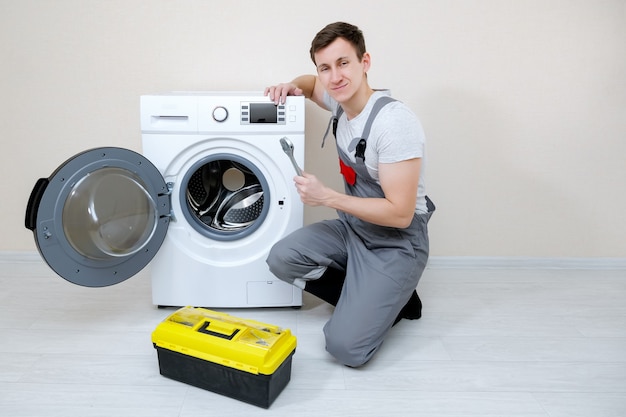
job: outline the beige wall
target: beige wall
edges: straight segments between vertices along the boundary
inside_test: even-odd
[[[256,90],[314,69],[307,54],[311,38],[326,23],[344,19],[363,28],[374,65],[369,75],[372,86],[390,88],[397,98],[407,103],[421,118],[429,140],[428,189],[439,208],[431,224],[432,256],[626,257],[626,3],[622,0],[505,0],[319,1],[103,0],[0,0],[0,126],[4,151],[0,153],[2,217],[0,251],[35,251],[32,234],[23,227],[23,212],[35,179],[48,176],[62,161],[82,150],[99,146],[121,146],[140,151],[138,100],[141,94],[177,90]],[[327,118],[323,111],[308,105],[306,168],[339,189],[340,185],[333,146],[318,148]],[[334,213],[324,210],[307,208],[306,219],[310,222]]]

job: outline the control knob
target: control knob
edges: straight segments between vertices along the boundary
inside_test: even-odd
[[[217,122],[224,122],[228,117],[228,112],[226,108],[222,106],[217,106],[213,111],[212,115],[213,119]]]

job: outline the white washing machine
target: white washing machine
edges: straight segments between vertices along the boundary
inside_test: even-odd
[[[301,290],[276,279],[270,272],[265,262],[270,247],[279,239],[303,225],[303,206],[293,184],[294,168],[278,141],[287,136],[293,143],[299,165],[304,163],[304,97],[290,97],[284,105],[276,106],[261,94],[230,93],[165,94],[141,97],[141,122],[143,154],[155,164],[172,190],[172,212],[174,216],[162,247],[151,264],[153,302],[158,305],[187,305],[221,307],[294,306],[302,305]]]
[[[303,225],[303,207],[293,184],[294,168],[279,141],[285,136],[293,143],[295,160],[301,167],[304,162],[304,97],[289,97],[284,105],[276,106],[260,93],[224,92],[190,92],[141,96],[141,120],[143,155],[122,148],[99,148],[86,151],[67,160],[48,178],[41,178],[33,188],[26,212],[26,227],[32,230],[41,256],[60,276],[76,284],[94,287],[112,285],[131,277],[150,263],[154,304],[159,306],[250,307],[302,306],[302,290],[276,279],[269,271],[264,259],[274,242]]]

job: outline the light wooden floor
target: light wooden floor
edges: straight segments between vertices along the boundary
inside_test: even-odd
[[[276,416],[410,416],[622,417],[626,415],[626,271],[603,270],[427,269],[418,290],[425,304],[422,320],[404,321],[395,327],[378,355],[366,366],[356,370],[339,365],[325,352],[321,328],[331,312],[330,307],[307,295],[302,310],[282,309],[237,310],[228,313],[290,328],[298,338],[298,348],[293,358],[292,380],[268,411],[164,378],[159,374],[156,355],[150,340],[151,331],[171,310],[159,310],[150,304],[150,282],[146,272],[112,288],[92,289],[77,287],[57,277],[40,262],[14,262],[0,261],[0,416],[127,417]]]

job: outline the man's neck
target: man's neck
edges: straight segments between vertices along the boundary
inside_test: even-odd
[[[363,87],[358,91],[347,101],[340,104],[349,121],[359,115],[366,105],[369,99],[374,92],[366,82]]]

